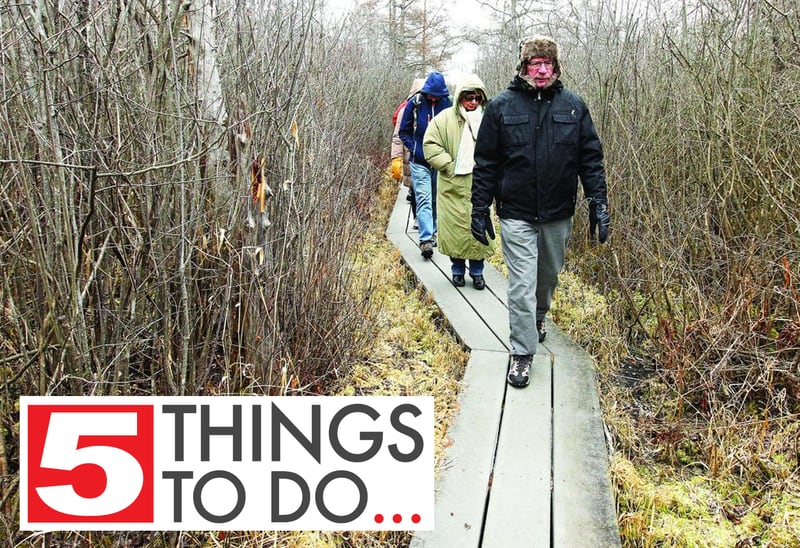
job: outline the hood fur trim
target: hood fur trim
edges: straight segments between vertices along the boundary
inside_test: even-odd
[[[540,35],[536,35],[523,39],[519,44],[519,63],[517,67],[517,72],[520,77],[535,88],[535,84],[531,78],[527,75],[527,63],[530,59],[538,57],[548,58],[552,60],[554,65],[553,70],[553,76],[549,85],[560,77],[561,73],[561,66],[559,58],[559,49],[556,41],[548,36]]]

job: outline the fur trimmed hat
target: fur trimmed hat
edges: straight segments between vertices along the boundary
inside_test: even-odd
[[[522,78],[527,80],[527,62],[532,58],[540,57],[545,58],[550,58],[553,62],[553,80],[557,79],[561,73],[558,46],[554,39],[543,35],[535,35],[519,41],[519,63],[517,67],[518,73]]]

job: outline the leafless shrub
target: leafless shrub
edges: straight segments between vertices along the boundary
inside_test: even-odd
[[[579,205],[568,265],[609,295],[609,300],[634,352],[654,358],[657,370],[677,405],[662,409],[666,422],[701,417],[712,422],[716,431],[738,432],[742,440],[751,435],[752,414],[767,417],[773,434],[800,412],[800,303],[798,285],[800,269],[800,168],[796,144],[800,135],[800,67],[798,63],[800,15],[794,2],[735,1],[723,3],[582,2],[544,14],[524,15],[535,20],[525,31],[549,33],[559,40],[567,84],[587,99],[604,144],[612,214],[611,245],[594,246],[588,242],[585,205]],[[490,85],[502,89],[512,74],[513,56],[491,43],[478,70],[488,70]],[[735,461],[726,455],[724,466],[732,470]],[[504,75],[494,76],[496,66],[506,66]]]
[[[613,214],[613,246],[595,249],[586,242],[584,214],[578,216],[573,260],[583,274],[617,297],[616,309],[632,344],[656,357],[662,379],[674,389],[677,405],[666,418],[679,421],[684,417],[701,415],[721,429],[738,429],[746,437],[753,412],[770,417],[773,428],[800,412],[800,341],[797,328],[800,318],[797,282],[800,262],[800,207],[797,190],[800,167],[795,154],[800,127],[797,98],[798,65],[790,60],[799,46],[795,37],[800,15],[791,3],[762,3],[742,1],[720,7],[698,2],[674,14],[660,13],[649,19],[642,10],[619,18],[582,22],[587,31],[578,41],[592,40],[592,47],[573,49],[568,69],[581,68],[569,76],[580,80],[579,87],[594,106],[605,145]]]
[[[388,154],[389,116],[411,79],[398,86],[385,76],[388,51],[346,32],[346,25],[323,29],[315,2],[296,1],[222,5],[215,15],[208,2],[0,3],[0,82],[2,93],[0,160],[0,302],[1,388],[0,505],[11,520],[0,528],[10,540],[15,535],[17,448],[15,400],[22,394],[300,394],[321,392],[365,351],[370,299],[351,290],[360,234],[374,208],[373,196]],[[263,203],[250,197],[254,181],[270,187]],[[252,168],[263,160],[263,169],[251,180]]]

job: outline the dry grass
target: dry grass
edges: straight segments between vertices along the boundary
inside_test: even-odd
[[[352,365],[351,374],[332,390],[337,395],[435,395],[435,463],[437,477],[442,470],[447,438],[447,430],[458,410],[457,397],[468,355],[449,333],[433,301],[417,284],[409,270],[402,264],[400,254],[383,236],[397,190],[392,183],[381,186],[379,211],[354,260],[353,268],[363,273],[353,290],[356,295],[371,290],[375,313],[368,323],[373,329],[367,338],[370,342],[364,353],[368,358]],[[244,535],[236,539],[236,546],[312,547],[316,548],[339,547],[394,548],[408,545],[410,533],[377,531],[353,531],[349,532],[306,532],[275,534]],[[209,537],[205,545],[214,545]]]
[[[553,320],[595,357],[605,421],[612,435],[611,477],[615,488],[621,536],[625,547],[649,547],[672,546],[687,547],[800,546],[800,462],[797,451],[800,428],[795,417],[791,416],[772,422],[755,414],[750,421],[735,421],[730,416],[713,415],[707,421],[698,415],[679,414],[680,402],[668,375],[652,356],[630,355],[623,333],[614,317],[609,302],[615,295],[602,296],[572,272],[564,272],[554,301]]]
[[[351,374],[332,390],[337,395],[370,395],[435,396],[435,462],[437,477],[442,470],[447,438],[447,430],[458,410],[457,397],[468,355],[448,332],[433,301],[417,284],[409,270],[402,264],[400,254],[383,236],[397,190],[393,183],[386,183],[380,189],[379,211],[354,260],[353,268],[363,273],[353,290],[358,295],[371,290],[375,313],[368,323],[373,329],[367,338],[370,342],[364,353],[368,358],[352,365]],[[268,546],[304,547],[399,547],[408,545],[410,534],[401,532],[355,531],[351,532],[315,532],[286,533],[269,541]],[[239,539],[243,542],[237,545],[264,546],[264,536],[249,535]]]

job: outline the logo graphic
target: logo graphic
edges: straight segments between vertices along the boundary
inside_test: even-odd
[[[23,464],[27,466],[27,483],[28,519],[33,522],[53,523],[108,522],[148,523],[153,521],[153,405],[32,405],[27,408],[27,455]]]
[[[24,397],[20,399],[21,419],[20,481],[20,530],[433,530],[433,397]]]

